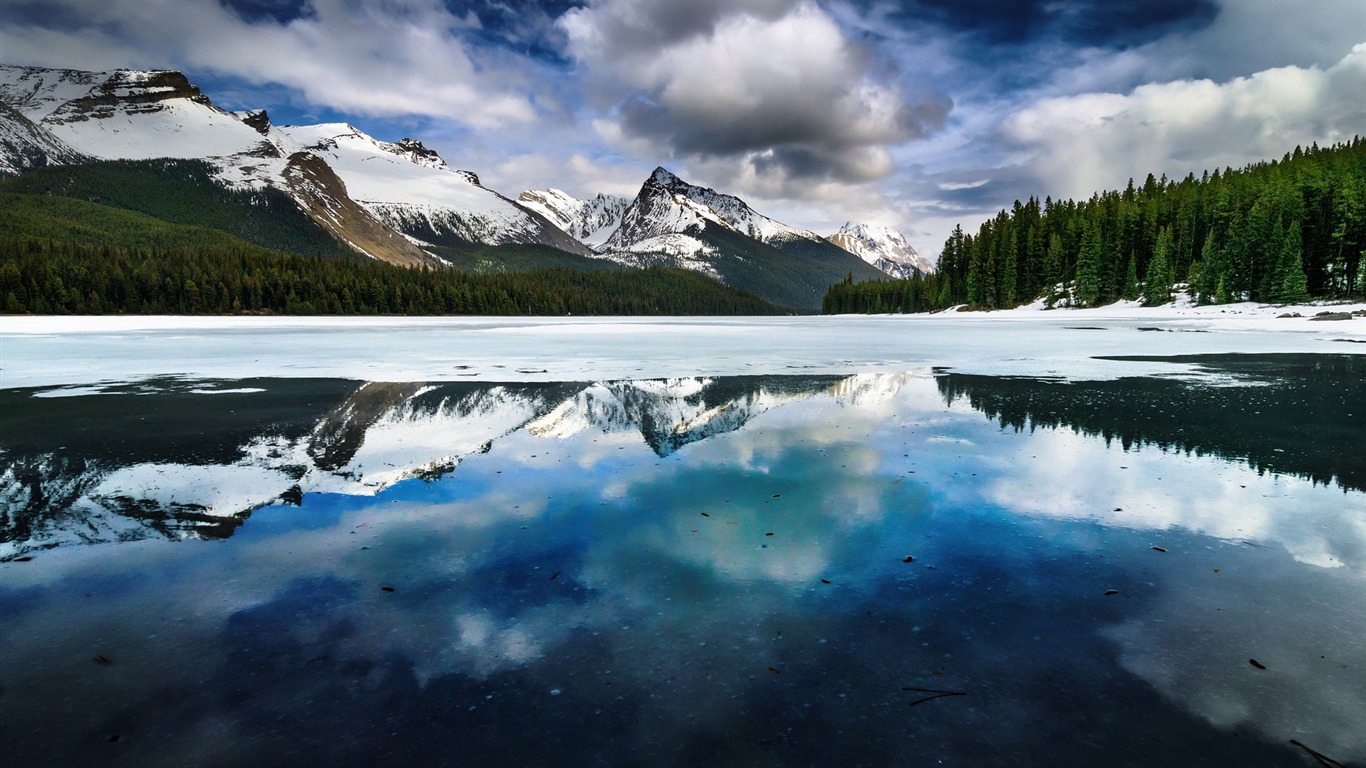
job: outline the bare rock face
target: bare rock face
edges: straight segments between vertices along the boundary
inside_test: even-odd
[[[402,266],[437,266],[437,260],[379,221],[347,194],[345,184],[322,158],[307,152],[298,152],[290,156],[284,177],[290,191],[304,212],[335,237],[359,251],[378,260]]]
[[[446,163],[437,152],[424,146],[421,141],[409,138],[402,138],[395,145],[409,160],[417,164],[433,167],[446,167]]]
[[[271,126],[269,115],[265,109],[249,111],[242,117],[242,122],[255,130],[264,136],[269,135],[269,130]]]
[[[52,113],[46,120],[56,125],[110,117],[119,109],[131,114],[161,111],[163,103],[176,99],[183,99],[206,106],[212,106],[208,98],[181,73],[173,71],[145,71],[117,70],[104,82],[94,87],[89,95],[68,101]]]

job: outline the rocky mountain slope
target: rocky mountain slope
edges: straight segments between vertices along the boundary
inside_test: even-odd
[[[918,273],[925,274],[935,271],[934,265],[913,248],[899,231],[889,227],[867,224],[855,224],[849,221],[836,233],[827,237],[828,241],[857,256],[878,269],[894,277],[906,279]]]
[[[179,72],[161,71],[88,72],[0,65],[0,172],[88,160],[191,158],[210,160],[219,170],[219,180],[228,185],[251,188],[276,187],[289,193],[304,211],[330,233],[364,255],[399,264],[436,264],[440,261],[419,247],[424,244],[542,244],[581,254],[588,250],[539,215],[483,187],[473,173],[452,169],[438,155],[415,141],[381,142],[346,124],[293,127],[274,126],[264,111],[233,113],[218,108]]]
[[[622,214],[631,203],[629,199],[611,195],[599,194],[590,200],[579,200],[560,190],[552,188],[544,190],[523,191],[516,200],[523,206],[541,214],[558,227],[591,249],[603,245],[620,224]]]

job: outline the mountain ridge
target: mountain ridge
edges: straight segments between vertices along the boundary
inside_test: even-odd
[[[476,173],[451,167],[441,155],[415,139],[380,141],[350,124],[274,125],[265,110],[226,111],[218,107],[179,71],[122,69],[99,72],[0,65],[0,174],[16,175],[46,165],[167,158],[205,161],[215,167],[214,181],[234,190],[280,189],[327,234],[360,255],[401,266],[446,267],[456,255],[500,245],[547,246],[578,257],[601,259],[629,267],[667,266],[693,270],[776,303],[804,311],[816,311],[826,287],[848,276],[860,282],[884,274],[815,233],[792,227],[760,214],[741,198],[691,183],[658,166],[631,200],[602,194],[582,202],[554,189],[523,193],[514,200],[484,186]]]

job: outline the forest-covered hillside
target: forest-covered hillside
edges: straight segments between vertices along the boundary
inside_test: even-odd
[[[485,314],[510,315],[615,314],[772,314],[786,311],[695,273],[664,269],[589,271],[558,268],[475,275],[455,269],[409,269],[355,257],[330,259],[275,250],[210,226],[171,223],[140,212],[62,196],[0,193],[0,313],[99,314],[111,313],[200,314],[263,312],[298,314]]]
[[[265,251],[254,246],[231,249],[128,248],[0,239],[0,310],[6,313],[67,314],[213,314],[259,312],[283,314],[536,315],[738,315],[775,314],[787,311],[692,272],[674,269],[591,271],[556,269],[481,275],[450,269],[412,269],[382,263],[330,260]]]
[[[1096,306],[1122,299],[1141,299],[1149,305],[1169,301],[1173,284],[1186,282],[1199,302],[1222,303],[1244,300],[1287,303],[1313,298],[1345,298],[1366,295],[1366,273],[1361,268],[1366,245],[1366,140],[1359,138],[1327,148],[1297,148],[1282,159],[1175,180],[1150,176],[1140,185],[1098,194],[1085,201],[1027,200],[985,222],[974,236],[957,228],[945,244],[936,274],[910,280],[836,284],[826,295],[823,308],[826,313],[932,311],[962,304],[981,309],[1008,308],[1043,298],[1055,305]]]
[[[256,312],[299,314],[480,314],[517,315],[774,314],[788,311],[698,274],[669,269],[633,270],[539,246],[513,245],[432,249],[456,267],[444,269],[408,269],[366,259],[336,240],[307,217],[281,191],[233,191],[213,182],[209,166],[194,159],[108,162],[45,168],[0,181],[0,312],[48,314],[206,314]]]

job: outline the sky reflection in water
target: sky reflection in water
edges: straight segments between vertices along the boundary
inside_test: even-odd
[[[1183,417],[1192,452],[1160,449],[1165,441],[1087,422],[1113,393],[1070,384],[1071,406],[1051,382],[923,373],[900,375],[513,387],[490,399],[487,385],[356,394],[338,381],[308,407],[287,398],[263,424],[289,423],[233,460],[218,450],[197,458],[196,478],[249,469],[284,485],[255,491],[271,498],[298,480],[302,504],[258,507],[220,541],[126,535],[125,523],[90,525],[130,541],[79,546],[49,509],[43,549],[26,549],[16,466],[51,467],[62,451],[10,433],[6,447],[7,559],[0,566],[0,749],[24,763],[283,765],[307,759],[342,763],[851,765],[1312,764],[1291,738],[1347,764],[1366,758],[1366,596],[1366,522],[1360,490],[1326,477],[1352,477],[1339,466],[1260,472],[1238,453],[1248,435],[1228,435],[1228,414],[1194,410]],[[145,455],[83,486],[85,510],[118,473],[143,478],[169,458]],[[1221,383],[1275,404],[1276,378],[1223,369]],[[263,444],[294,461],[307,453],[331,475],[261,458]],[[266,391],[198,398],[275,398],[269,381],[218,386]],[[1147,379],[1105,383],[1140,400],[1155,395]],[[46,401],[93,414],[104,394]],[[1209,381],[1158,384],[1200,390]],[[965,694],[928,700],[924,689]]]

